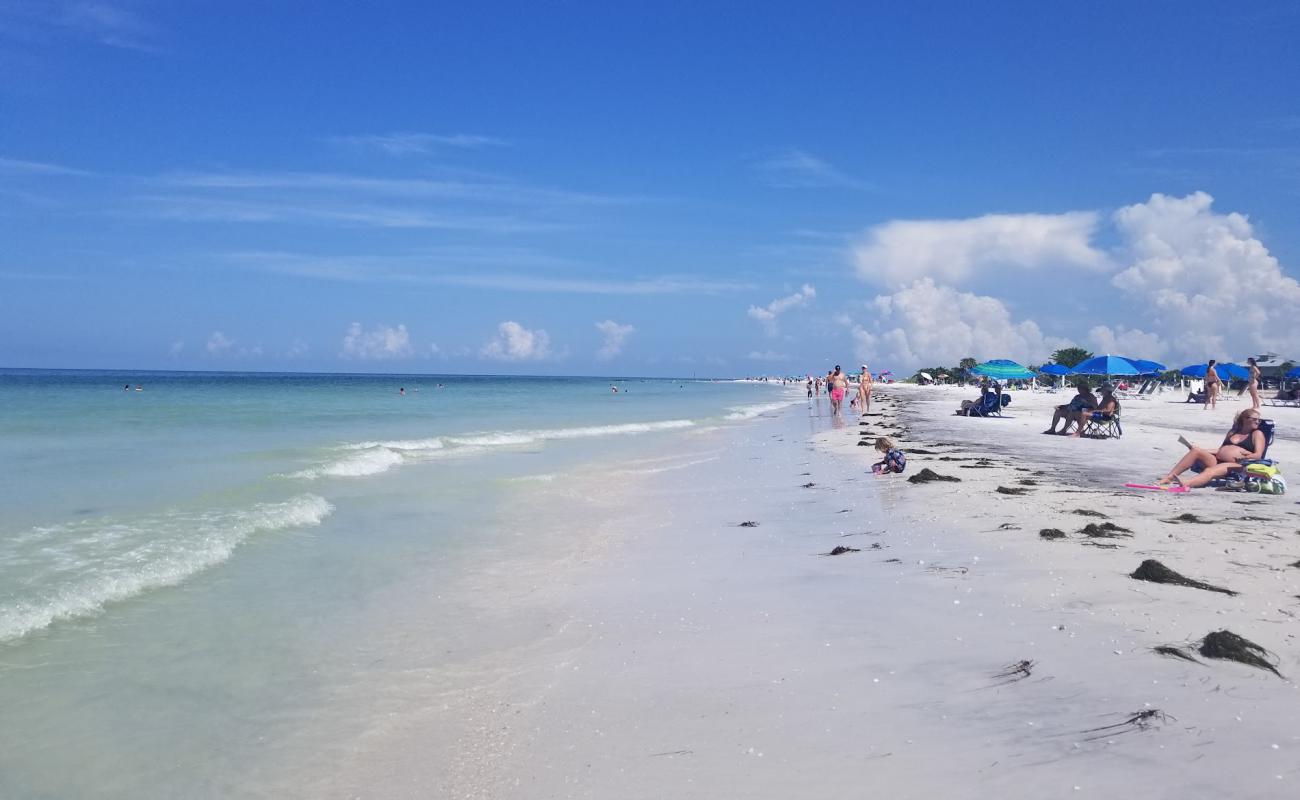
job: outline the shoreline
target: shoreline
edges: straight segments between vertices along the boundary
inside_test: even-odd
[[[1292,757],[1300,741],[1288,724],[1294,691],[1296,621],[1280,600],[1299,591],[1295,574],[1212,563],[1223,547],[1205,532],[1158,521],[1169,511],[1225,504],[1232,496],[1179,497],[1117,490],[1118,467],[1104,466],[1081,483],[1008,424],[998,433],[1022,460],[990,465],[985,437],[1000,420],[947,418],[926,404],[952,400],[909,397],[906,389],[880,392],[889,415],[868,420],[907,429],[900,446],[947,455],[910,454],[906,476],[878,479],[865,472],[873,451],[856,447],[860,427],[852,414],[837,428],[795,406],[732,429],[702,434],[723,456],[667,458],[654,473],[624,485],[610,517],[584,535],[605,545],[564,564],[536,565],[557,584],[545,600],[557,623],[526,648],[488,656],[489,669],[452,687],[470,704],[410,714],[394,737],[321,787],[329,792],[480,797],[836,796],[868,789],[905,797],[984,797],[993,792],[1094,795],[1139,789],[1159,797],[1273,797],[1300,777]],[[1154,645],[1181,643],[1226,627],[1276,652],[1282,676],[1228,661],[1187,662],[1151,652]],[[1238,597],[1134,581],[1126,573],[1153,556],[1187,575],[1243,591]],[[1086,546],[1074,508],[1096,509],[1134,534]],[[916,486],[904,480],[926,466],[963,478],[959,484]],[[1069,521],[1067,541],[1040,541],[1037,526]],[[1292,546],[1281,538],[1227,544],[1240,552]],[[992,489],[1026,479],[1037,481],[1022,497],[993,494]],[[1251,496],[1288,515],[1294,500]],[[448,744],[445,760],[429,760],[429,742]],[[1041,422],[1030,407],[1056,399],[1047,396],[1027,406],[1020,423]],[[1081,440],[1102,458],[1112,442]],[[841,556],[824,557],[837,544],[860,548]],[[1142,726],[1122,723],[1146,711]],[[1145,440],[1129,433],[1135,454]]]

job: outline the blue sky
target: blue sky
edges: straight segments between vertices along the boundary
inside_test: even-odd
[[[887,4],[399,4],[321,10],[320,4],[0,2],[0,366],[684,375],[808,372],[838,361],[902,370],[971,356],[1037,360],[1064,343],[1176,362],[1277,350],[1300,359],[1300,287],[1292,277],[1300,255],[1300,8],[1291,3]]]

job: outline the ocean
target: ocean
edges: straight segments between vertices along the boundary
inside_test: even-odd
[[[390,711],[364,700],[371,668],[416,635],[472,650],[475,606],[466,572],[487,570],[488,556],[532,536],[562,540],[568,530],[589,525],[562,490],[573,475],[629,474],[693,452],[700,435],[803,400],[799,388],[760,383],[626,378],[419,376],[0,370],[0,709],[0,797],[149,797],[250,795],[358,733]],[[349,697],[346,714],[330,714],[340,697]]]

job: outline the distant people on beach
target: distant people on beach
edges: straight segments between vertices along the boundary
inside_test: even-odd
[[[399,395],[404,396],[406,393],[404,387],[399,387]]]
[[[862,364],[858,388],[858,410],[861,415],[865,416],[869,412],[873,380],[872,376],[866,364]]]
[[[1255,357],[1247,357],[1247,367],[1249,374],[1247,389],[1250,395],[1252,402],[1252,408],[1257,411],[1259,410],[1261,405],[1259,395],[1260,373]]]
[[[906,458],[904,453],[898,449],[893,441],[886,437],[878,437],[875,443],[875,449],[884,456],[882,460],[872,465],[872,471],[874,475],[895,474],[901,474],[906,469]]]
[[[1067,433],[1072,422],[1078,424],[1081,431],[1085,421],[1085,416],[1099,407],[1099,402],[1091,390],[1089,383],[1085,380],[1080,380],[1077,386],[1077,393],[1068,404],[1057,406],[1049,428],[1042,433],[1047,434],[1063,434]],[[1064,424],[1059,431],[1055,428],[1063,419]]]
[[[1207,410],[1215,408],[1217,398],[1220,392],[1221,385],[1221,381],[1215,370],[1216,360],[1210,359],[1208,362],[1205,377],[1205,392],[1204,409]]]
[[[813,378],[809,375],[807,379],[807,398],[810,399],[813,397],[814,389],[813,390],[814,383]]]
[[[1190,488],[1205,486],[1215,479],[1225,476],[1243,461],[1263,458],[1267,445],[1266,437],[1260,429],[1261,415],[1257,409],[1245,409],[1236,416],[1232,427],[1217,450],[1188,445],[1189,450],[1168,473],[1157,481],[1157,485],[1164,486],[1177,484]],[[1203,469],[1198,475],[1185,481],[1179,476],[1199,464]]]

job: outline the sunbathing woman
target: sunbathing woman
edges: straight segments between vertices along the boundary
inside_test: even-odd
[[[1226,436],[1217,451],[1196,447],[1191,448],[1167,474],[1156,482],[1160,486],[1176,483],[1191,488],[1204,486],[1216,479],[1224,476],[1238,466],[1242,461],[1262,458],[1266,448],[1266,437],[1259,427],[1261,418],[1259,412],[1253,409],[1245,409],[1237,415],[1233,427]],[[1198,464],[1203,468],[1199,474],[1186,481],[1180,480],[1179,476]]]

